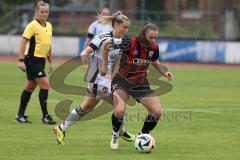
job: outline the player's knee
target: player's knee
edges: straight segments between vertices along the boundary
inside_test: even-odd
[[[40,88],[43,89],[48,90],[49,88],[49,83],[47,79],[45,78],[40,78],[42,79],[38,79],[37,82]]]
[[[25,90],[29,92],[33,92],[35,90],[36,86],[37,85],[26,85],[25,88]]]
[[[35,88],[36,87],[26,87],[25,90],[29,92],[33,92]]]
[[[49,88],[49,83],[47,82],[45,83],[39,84],[40,88],[43,89],[48,90]]]
[[[118,117],[123,117],[125,112],[125,109],[121,107],[116,107],[114,113],[115,111],[115,116]]]
[[[40,85],[40,88],[45,90],[49,90],[49,85]]]

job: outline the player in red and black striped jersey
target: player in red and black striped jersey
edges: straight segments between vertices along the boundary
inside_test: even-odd
[[[119,73],[122,77],[135,84],[140,84],[144,83],[147,75],[147,71],[150,63],[154,61],[158,60],[159,54],[159,49],[157,44],[155,43],[148,47],[144,48],[141,46],[141,42],[139,41],[138,37],[135,36],[131,38],[131,47],[129,51],[127,52],[122,52],[124,53],[122,56],[120,63]]]
[[[170,80],[172,80],[173,77],[171,72],[165,72],[163,68],[158,60],[159,54],[159,49],[156,40],[158,36],[158,29],[153,23],[147,23],[143,28],[140,33],[138,37],[133,37],[128,42],[124,42],[124,38],[122,41],[122,50],[123,52],[121,57],[119,69],[112,82],[112,90],[114,106],[114,112],[112,116],[113,135],[118,137],[119,131],[125,112],[126,104],[129,96],[131,96],[137,101],[143,104],[149,113],[145,120],[143,127],[140,133],[149,133],[156,126],[159,119],[162,113],[160,103],[157,96],[151,88],[146,77],[148,68],[151,63],[159,72]],[[103,75],[106,71],[106,70],[103,65],[102,70]],[[108,62],[103,58],[103,64],[105,64]],[[105,55],[108,52],[104,52]]]

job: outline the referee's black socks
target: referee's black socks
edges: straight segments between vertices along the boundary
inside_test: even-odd
[[[48,115],[47,106],[48,93],[48,89],[40,89],[39,94],[39,99],[40,103],[43,116],[44,117]]]
[[[153,116],[150,114],[149,113],[144,122],[144,123],[143,127],[141,131],[141,133],[145,134],[143,133],[145,133],[149,134],[151,130],[152,131],[154,129],[158,122],[159,118],[158,116],[157,118]]]
[[[30,99],[32,92],[31,92],[24,90],[23,91],[21,95],[20,102],[20,104],[18,114],[20,116],[24,116],[25,111],[28,103]]]

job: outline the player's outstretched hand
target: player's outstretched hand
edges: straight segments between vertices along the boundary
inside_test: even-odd
[[[89,58],[88,60],[89,56],[87,55],[82,55],[81,56],[80,55],[82,62],[84,65],[89,63]]]
[[[167,78],[169,79],[167,80],[173,80],[173,74],[171,72],[167,72],[163,75]]]

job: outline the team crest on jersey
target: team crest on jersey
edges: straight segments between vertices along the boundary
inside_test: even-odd
[[[148,55],[150,59],[151,57],[152,59],[154,52],[153,51],[149,51]]]
[[[133,53],[133,55],[137,55],[137,51],[136,49]]]
[[[106,87],[102,87],[102,91],[103,93],[107,93],[108,92],[108,88]]]

